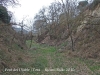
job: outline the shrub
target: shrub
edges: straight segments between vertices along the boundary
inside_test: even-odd
[[[4,6],[0,5],[0,20],[7,24],[10,23],[11,18],[8,13],[6,8]]]

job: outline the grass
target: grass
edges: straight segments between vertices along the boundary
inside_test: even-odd
[[[100,62],[96,63],[96,62],[92,60],[86,59],[75,57],[71,57],[66,55],[68,54],[65,55],[65,53],[59,53],[55,47],[46,45],[44,44],[42,45],[33,41],[32,44],[31,50],[27,50],[27,54],[26,56],[28,55],[30,60],[27,60],[27,62],[22,62],[24,61],[18,62],[16,63],[18,64],[20,68],[28,68],[32,70],[28,72],[21,72],[22,75],[82,75],[80,74],[87,75],[99,75],[100,73],[100,72],[98,72],[100,69]],[[45,71],[45,68],[51,69],[55,69],[57,68],[61,69],[61,68],[65,70],[63,71]],[[28,40],[26,41],[28,48],[30,45],[30,40]],[[76,71],[66,71],[67,69],[71,69],[71,68],[75,70]],[[19,59],[21,60],[20,56]],[[33,49],[36,48],[36,50]],[[36,70],[33,70],[34,69]]]
[[[100,62],[96,62],[96,61],[91,59],[79,58],[79,57],[74,59],[77,60],[75,61],[85,64],[88,68],[89,69],[93,72],[94,75],[99,75],[100,73]]]
[[[85,62],[88,67],[91,71],[97,75],[100,74],[100,62],[96,62],[92,60],[88,60],[90,59],[82,61]]]
[[[32,45],[33,49],[34,47],[38,49],[36,50],[32,50],[28,53],[32,55],[32,57],[36,57],[32,59],[35,61],[31,64],[31,67],[38,68],[42,71],[38,72],[30,72],[30,74],[34,74],[38,75],[42,74],[51,75],[56,75],[54,74],[60,75],[64,75],[72,73],[70,74],[74,75],[74,72],[68,72],[64,71],[60,72],[59,71],[51,72],[45,72],[45,68],[49,68],[53,69],[60,68],[58,69],[63,68],[64,69],[74,67],[74,65],[72,66],[73,63],[67,59],[63,57],[64,56],[59,53],[57,53],[57,51],[55,47],[53,47],[45,45],[41,45],[37,43],[33,42]],[[27,41],[27,45],[29,46],[30,45],[30,41]],[[67,64],[66,61],[69,61]]]
[[[34,62],[31,66],[38,69],[44,70],[45,67],[47,67],[48,62],[45,58],[41,57],[39,57],[36,59],[35,60]]]
[[[17,67],[21,68],[25,68],[29,67],[29,63],[25,63],[24,61],[24,63],[20,62],[19,64],[18,62],[19,66]]]
[[[85,74],[85,72],[89,75],[96,75],[100,74],[100,72],[97,71],[100,70],[100,63],[96,63],[95,61],[89,59],[85,59],[76,57],[65,57],[64,54],[60,53],[58,53],[55,47],[53,47],[45,45],[41,45],[37,43],[33,42],[32,45],[32,47],[36,47],[38,49],[36,50],[31,50],[29,53],[37,58],[34,59],[34,62],[31,66],[38,68],[42,69],[41,70],[41,72],[36,72],[37,75],[41,74],[42,73],[49,75],[49,74],[53,75],[57,74],[58,75],[71,75],[78,74],[78,70],[81,72],[82,69]],[[77,70],[73,72],[66,71],[68,72],[65,71],[61,72],[49,72],[47,73],[44,71],[45,67],[58,68],[62,68],[64,69],[69,68],[73,68]],[[62,46],[66,45],[67,43],[68,42],[64,43],[63,42]],[[29,42],[31,41],[27,41],[27,44],[31,43]],[[85,68],[86,70],[83,69]],[[83,68],[80,68],[81,67]],[[40,74],[37,74],[38,73]]]
[[[66,41],[62,43],[59,47],[60,48],[68,45],[68,41]]]

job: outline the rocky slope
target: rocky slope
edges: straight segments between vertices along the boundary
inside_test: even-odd
[[[100,4],[98,5],[97,6],[94,10],[86,9],[82,14],[84,15],[83,19],[84,18],[81,23],[82,24],[78,26],[77,29],[76,33],[75,34],[76,39],[75,43],[76,47],[75,45],[77,52],[78,50],[77,55],[79,55],[83,57],[95,58],[99,58],[100,56],[100,21],[99,23],[100,17],[99,18],[100,14]]]
[[[72,51],[72,55],[81,57],[86,58],[100,59],[100,4],[96,5],[94,9],[90,9],[91,5],[91,3],[89,6],[85,8],[83,12],[82,12],[77,16],[75,20],[75,24],[72,30],[73,31],[72,34],[74,42],[74,50],[75,48],[74,54]],[[64,51],[71,50],[71,43],[70,38],[68,35],[67,38],[63,39],[60,39],[60,41],[58,41],[55,39],[56,40],[52,40],[51,41],[50,36],[46,35],[48,36],[41,42],[44,43],[51,45],[61,45],[65,43],[67,44],[62,46],[66,47],[64,49],[66,50]],[[66,37],[66,35],[68,32],[67,30],[66,32],[67,28],[65,31],[62,35],[62,37]]]

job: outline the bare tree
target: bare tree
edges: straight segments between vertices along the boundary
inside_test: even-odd
[[[71,40],[72,48],[71,46],[73,52],[75,50],[74,47],[74,42],[72,32],[73,34],[72,30],[72,26],[73,26],[75,22],[72,22],[72,18],[76,17],[75,16],[75,12],[77,8],[76,7],[76,0],[65,0],[65,2],[62,0],[61,0],[63,5],[63,8],[66,20],[66,24],[68,31],[68,32],[67,36],[68,34]]]
[[[28,28],[26,24],[23,22],[26,22],[26,18],[28,16],[23,17],[22,21],[18,23],[12,23],[14,27],[15,26],[19,26],[20,28],[20,30],[17,34],[20,39],[20,42],[23,44],[25,44],[26,40],[26,36],[24,32],[24,28],[27,27]]]
[[[39,34],[40,32],[40,35],[44,32],[42,31],[46,29],[47,21],[45,11],[46,13],[46,8],[42,8],[39,12],[35,17],[35,19],[34,17],[35,21],[34,25],[35,27],[38,31]]]
[[[33,31],[32,27],[33,29],[32,25],[30,29],[32,30],[29,32],[30,39],[31,41],[29,49],[30,48],[31,48],[33,40],[33,32],[31,31]]]
[[[7,5],[5,6],[10,5],[12,5],[13,6],[17,4],[19,4],[18,0],[0,0],[0,4]]]
[[[49,22],[50,25],[49,28],[49,34],[51,39],[54,38],[58,39],[56,38],[58,38],[57,35],[58,37],[57,32],[58,28],[60,24],[59,23],[60,20],[59,17],[62,12],[61,5],[59,2],[54,2],[49,6],[48,11],[48,15],[47,13]]]

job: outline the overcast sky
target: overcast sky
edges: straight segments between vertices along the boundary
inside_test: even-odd
[[[21,5],[22,6],[18,6],[11,8],[13,7],[9,7],[9,10],[13,12],[15,16],[17,22],[21,21],[22,19],[26,17],[27,19],[30,18],[34,18],[35,14],[38,13],[39,10],[44,6],[48,6],[53,2],[56,0],[19,0],[19,2]],[[77,1],[81,1],[83,0],[79,0]]]
[[[55,0],[21,0],[18,2],[22,5],[21,6],[17,6],[12,8],[13,7],[9,7],[9,10],[13,12],[15,16],[16,19],[19,20],[23,19],[25,17],[29,18],[27,17],[29,17],[33,18],[36,13],[38,13],[38,12],[43,6],[47,6],[51,4],[49,3],[51,3]]]

